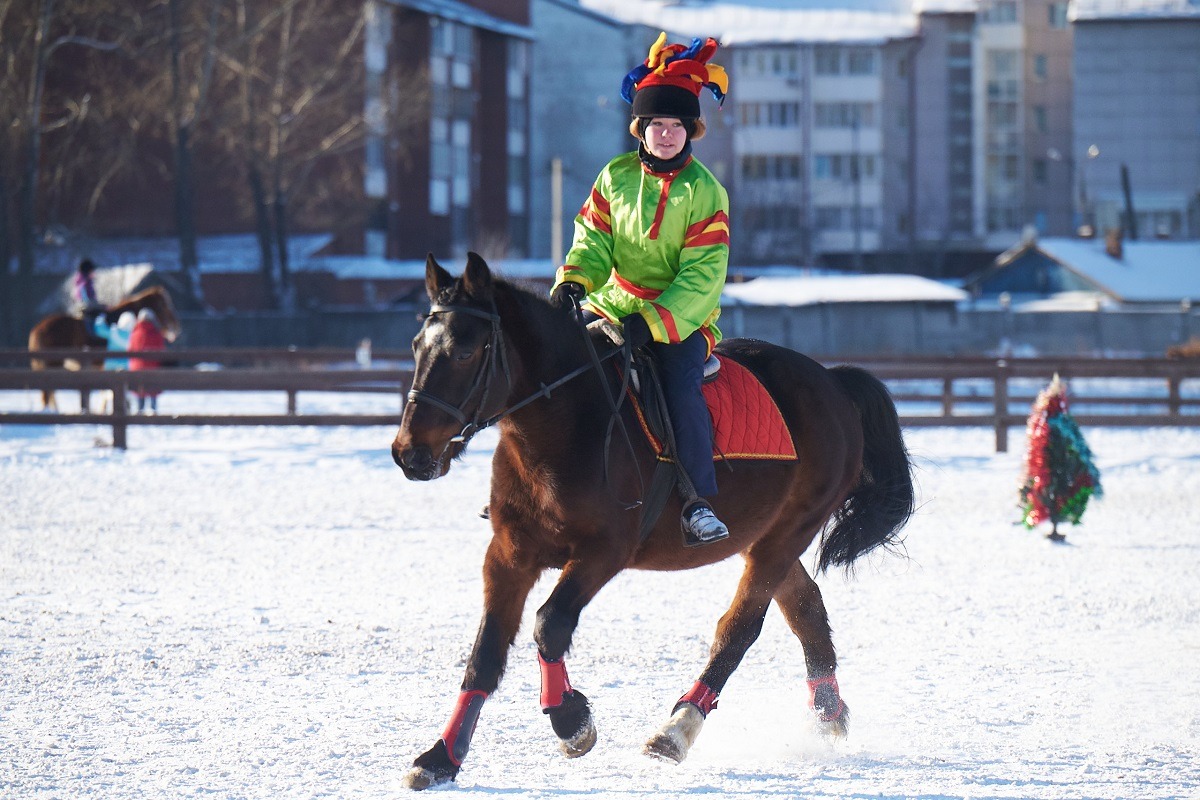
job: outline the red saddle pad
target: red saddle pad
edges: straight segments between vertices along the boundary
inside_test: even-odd
[[[798,456],[784,418],[774,400],[754,375],[739,363],[718,354],[721,364],[717,379],[704,384],[702,390],[712,418],[714,445],[714,460],[741,459],[797,460]],[[634,406],[643,431],[658,454],[664,452],[662,442],[651,432],[640,405],[636,400]]]

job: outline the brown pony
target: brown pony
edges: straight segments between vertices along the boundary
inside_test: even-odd
[[[499,685],[529,592],[545,569],[561,569],[558,583],[537,613],[534,633],[542,676],[541,703],[567,757],[584,755],[597,740],[588,700],[567,678],[564,660],[583,609],[606,583],[625,568],[683,571],[741,554],[746,566],[730,608],[719,621],[707,665],[645,748],[648,755],[683,761],[720,692],[759,633],[769,604],[774,600],[803,646],[811,706],[824,733],[845,736],[848,716],[835,679],[836,657],[821,592],[799,559],[819,536],[819,568],[846,566],[877,546],[892,544],[913,512],[914,497],[910,463],[893,403],[884,385],[864,370],[846,366],[829,369],[796,352],[757,340],[725,340],[717,351],[745,366],[766,386],[787,421],[799,459],[795,461],[739,461],[732,470],[718,469],[719,492],[713,505],[732,533],[728,540],[685,549],[679,525],[681,502],[673,497],[645,539],[639,534],[641,512],[617,501],[638,496],[656,458],[645,440],[606,447],[610,407],[604,393],[619,391],[617,375],[579,368],[591,359],[581,328],[570,312],[492,276],[482,258],[471,253],[463,276],[456,280],[429,256],[425,281],[432,308],[413,344],[416,361],[413,385],[391,453],[408,479],[425,481],[443,477],[476,430],[498,421],[501,436],[494,455],[489,509],[493,533],[483,566],[484,612],[455,707],[441,738],[415,761],[406,783],[417,790],[456,779],[484,701]],[[625,403],[626,425],[638,430]],[[581,377],[554,386],[575,370]]]
[[[107,346],[107,341],[89,330],[83,318],[59,312],[43,319],[30,331],[27,350],[34,352],[53,349],[104,350]],[[180,322],[169,293],[162,286],[153,286],[126,298],[120,302],[107,308],[104,313],[114,322],[125,311],[136,313],[145,308],[152,310],[157,318],[167,341],[174,341],[181,332]],[[73,359],[48,357],[31,360],[31,369],[36,370],[65,367],[71,369],[89,368],[100,369],[104,359],[78,361]],[[57,408],[53,391],[42,391],[43,409]]]

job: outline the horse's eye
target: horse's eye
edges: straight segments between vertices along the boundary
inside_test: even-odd
[[[466,348],[462,349],[459,349],[454,352],[454,360],[463,362],[471,360],[473,357],[475,352],[473,349]]]

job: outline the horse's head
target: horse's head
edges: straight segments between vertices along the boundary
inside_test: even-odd
[[[392,449],[393,458],[410,480],[433,480],[447,473],[450,461],[462,453],[481,421],[500,410],[511,388],[506,353],[497,309],[491,272],[482,257],[470,252],[464,274],[456,280],[429,255],[426,268],[426,290],[432,307],[413,343],[415,366],[413,384]]]
[[[181,332],[181,325],[169,292],[160,285],[147,290],[146,306],[153,310],[159,321],[165,340],[173,343]]]

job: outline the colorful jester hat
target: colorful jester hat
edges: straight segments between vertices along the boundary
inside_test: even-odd
[[[701,116],[699,93],[706,86],[721,103],[728,89],[728,77],[723,67],[707,63],[716,51],[719,44],[711,37],[703,41],[696,37],[688,47],[681,44],[667,44],[664,31],[651,46],[647,60],[629,72],[622,83],[621,96],[632,105],[632,112],[635,117],[670,117],[682,119],[697,119]]]

